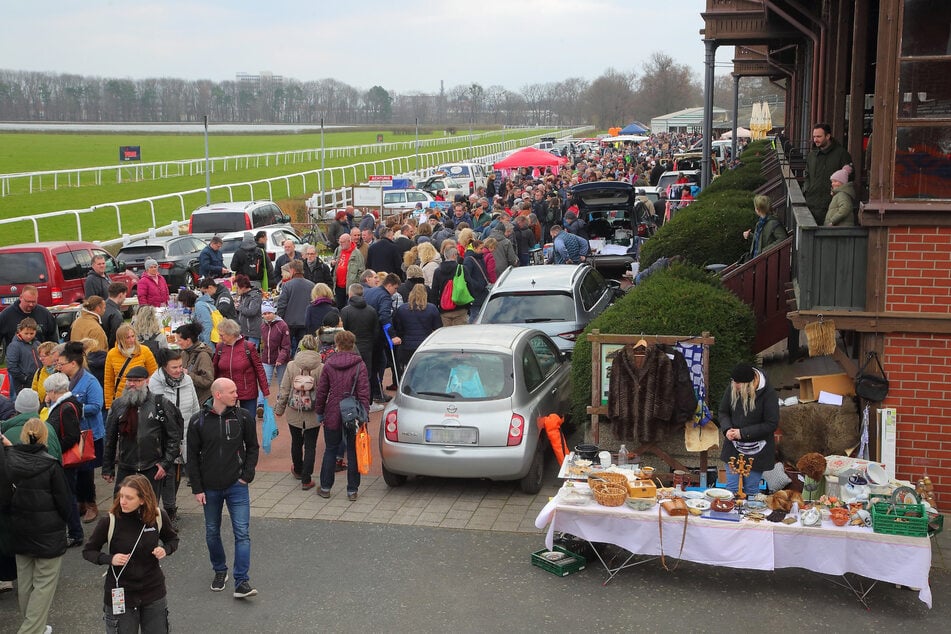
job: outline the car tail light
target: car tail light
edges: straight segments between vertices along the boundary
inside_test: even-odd
[[[245,218],[246,230],[251,230],[252,226],[249,214],[245,214]]]
[[[193,225],[193,217],[190,217],[189,219],[188,228],[188,232],[189,234],[193,233],[192,229]]]
[[[55,287],[51,287],[50,290],[52,300],[62,300],[63,296],[62,289]]]
[[[398,442],[398,423],[397,410],[394,409],[386,414],[384,428],[385,438],[391,442]]]
[[[165,269],[167,270],[172,268],[173,267],[172,263],[168,262],[163,262],[159,264],[159,268],[161,269]]]
[[[584,331],[582,330],[576,330],[572,331],[569,331],[557,334],[557,336],[565,339],[571,341],[575,341],[579,335]]]
[[[276,254],[272,252],[267,252],[267,255],[270,260],[273,261],[275,260]]]
[[[474,181],[470,181],[469,183],[469,187],[470,193],[471,194],[475,192],[475,185]]]
[[[516,446],[522,443],[524,433],[524,417],[513,413],[510,423],[507,441],[507,446]]]

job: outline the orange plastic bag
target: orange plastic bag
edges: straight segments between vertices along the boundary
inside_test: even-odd
[[[357,460],[358,472],[363,475],[369,474],[372,463],[371,439],[367,429],[367,425],[365,424],[360,427],[355,438],[355,445]]]

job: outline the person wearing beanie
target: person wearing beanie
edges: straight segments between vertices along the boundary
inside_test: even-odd
[[[141,307],[147,305],[155,307],[161,307],[167,304],[169,297],[169,290],[165,279],[160,275],[157,261],[149,257],[145,262],[145,270],[140,278],[137,288],[138,302]]]
[[[24,425],[32,418],[37,418],[40,407],[39,398],[37,392],[29,387],[20,391],[15,401],[15,407],[17,414],[11,418],[0,423],[0,431],[15,444],[20,443],[20,436]],[[61,461],[62,455],[61,446],[56,431],[49,423],[44,423],[48,429],[47,453]]]
[[[832,196],[824,221],[824,226],[856,226],[854,210],[856,205],[856,195],[853,182],[848,181],[852,170],[851,166],[847,165],[841,169],[834,172],[830,177]]]
[[[277,314],[276,307],[271,300],[264,300],[261,305],[262,320],[260,327],[260,354],[268,385],[275,379],[278,386],[280,385],[287,365],[291,357],[291,348],[290,331],[286,322]],[[259,391],[259,403],[263,404],[263,393]]]
[[[731,382],[720,401],[718,425],[725,438],[721,451],[721,459],[725,462],[744,456],[747,463],[752,463],[752,468],[748,476],[744,477],[744,492],[751,497],[758,493],[763,472],[775,467],[775,448],[774,433],[779,423],[779,408],[777,393],[768,383],[764,372],[746,362],[735,365],[731,373]],[[738,475],[727,470],[727,488],[734,493],[738,492]]]

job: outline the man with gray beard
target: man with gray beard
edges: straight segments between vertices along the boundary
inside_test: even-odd
[[[120,484],[126,476],[138,473],[144,475],[151,483],[157,499],[161,499],[162,481],[174,467],[175,460],[179,456],[183,425],[181,413],[164,397],[150,392],[147,383],[149,376],[147,370],[139,365],[128,370],[124,391],[121,396],[113,401],[106,424],[102,470],[103,479],[109,483],[115,482],[117,493]]]

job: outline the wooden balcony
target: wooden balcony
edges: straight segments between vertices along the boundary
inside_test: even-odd
[[[760,0],[707,0],[706,10],[701,14],[705,22],[704,38],[716,40],[718,45],[757,44],[765,44],[801,38],[801,34],[784,22],[769,19],[764,3]]]
[[[721,277],[724,286],[732,292],[752,309],[757,327],[754,343],[754,352],[760,352],[789,337],[790,324],[787,318],[788,306],[786,299],[786,288],[791,278],[791,266],[793,238],[790,237],[754,258],[738,266],[726,270]]]

